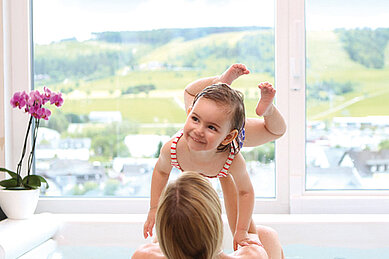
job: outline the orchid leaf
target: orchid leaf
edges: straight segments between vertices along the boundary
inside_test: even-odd
[[[16,178],[21,177],[19,176],[14,172],[5,168],[0,168],[0,172],[1,171],[8,173],[13,179],[18,179]]]
[[[2,186],[8,188],[12,187],[16,187],[18,186],[17,184],[17,180],[12,178],[11,179],[7,179],[7,180],[0,181],[0,186]]]
[[[37,175],[34,176],[40,177],[39,178],[41,182],[41,183],[45,183],[46,185],[46,189],[49,188],[49,185],[45,178],[41,176]]]
[[[41,185],[41,179],[36,175],[28,175],[30,176],[26,176],[23,180],[23,185],[30,188],[35,189],[39,188]]]

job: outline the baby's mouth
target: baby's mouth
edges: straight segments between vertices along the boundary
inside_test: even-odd
[[[198,143],[205,144],[205,142],[195,137],[191,136],[191,137],[194,141]]]

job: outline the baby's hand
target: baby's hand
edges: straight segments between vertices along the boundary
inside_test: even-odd
[[[154,209],[150,209],[148,215],[146,222],[145,221],[143,232],[144,230],[144,236],[145,240],[148,236],[152,237],[153,233],[152,232],[155,222],[155,220],[156,208]]]
[[[256,108],[256,112],[258,116],[266,116],[270,115],[272,109],[271,109],[273,101],[276,91],[271,84],[267,82],[263,82],[258,85],[261,91],[261,98],[258,103]]]
[[[233,243],[234,250],[235,252],[238,248],[238,244],[240,246],[246,246],[252,244],[254,244],[262,246],[257,235],[249,235],[247,231],[243,230],[237,230],[234,235],[234,245]]]

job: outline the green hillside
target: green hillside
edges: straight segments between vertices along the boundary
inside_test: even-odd
[[[349,82],[355,86],[353,91],[344,95],[338,96],[333,96],[332,101],[320,102],[316,100],[308,100],[307,105],[307,110],[308,118],[319,120],[330,119],[335,116],[356,116],[379,115],[389,115],[389,106],[382,101],[389,96],[389,66],[386,65],[383,69],[378,69],[368,68],[350,59],[338,38],[334,32],[320,32],[311,32],[307,33],[307,84],[312,84],[318,81],[329,80],[333,80],[337,82]],[[337,108],[342,106],[347,102],[357,97],[361,100],[338,110]],[[385,56],[387,64],[389,55]],[[388,53],[388,46],[385,51]]]
[[[271,29],[251,29],[213,33],[197,34],[193,39],[177,36],[163,44],[164,38],[158,44],[133,42],[124,43],[91,40],[86,42],[68,41],[39,46],[35,46],[35,54],[36,74],[44,75],[34,83],[38,86],[46,85],[55,90],[61,90],[66,98],[62,112],[87,115],[90,111],[120,110],[124,119],[142,123],[170,122],[179,123],[184,121],[186,115],[177,100],[182,103],[182,91],[187,84],[201,77],[213,76],[222,72],[232,63],[245,63],[252,73],[239,79],[233,85],[245,94],[247,112],[248,116],[255,116],[254,111],[258,96],[257,84],[262,81],[274,82],[274,37]],[[384,69],[369,68],[351,59],[337,32],[307,32],[307,63],[306,81],[310,94],[314,93],[315,98],[309,97],[307,101],[307,115],[310,120],[326,120],[336,116],[352,116],[385,115],[389,114],[389,106],[385,102],[389,97],[389,46],[385,50]],[[140,87],[150,85],[156,90],[147,93],[121,95],[130,87]],[[97,92],[104,92],[103,96],[96,97]],[[317,89],[322,85],[323,89]]]

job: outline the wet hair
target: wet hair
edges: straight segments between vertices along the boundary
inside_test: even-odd
[[[214,84],[205,88],[200,92],[196,95],[193,101],[192,108],[198,100],[202,97],[214,101],[218,104],[222,105],[230,109],[229,115],[230,113],[231,126],[230,131],[235,129],[239,132],[236,139],[227,145],[220,144],[217,148],[218,152],[223,152],[231,149],[231,144],[233,147],[234,153],[237,154],[242,146],[245,136],[244,123],[245,125],[245,109],[243,99],[243,94],[239,91],[231,88],[228,84],[222,83],[217,83],[219,84]]]
[[[214,259],[221,250],[223,235],[223,222],[221,216],[222,211],[220,201],[218,195],[208,180],[196,172],[184,172],[178,179],[168,184],[164,190],[161,196],[156,214],[156,232],[160,247],[165,256],[170,259]]]

